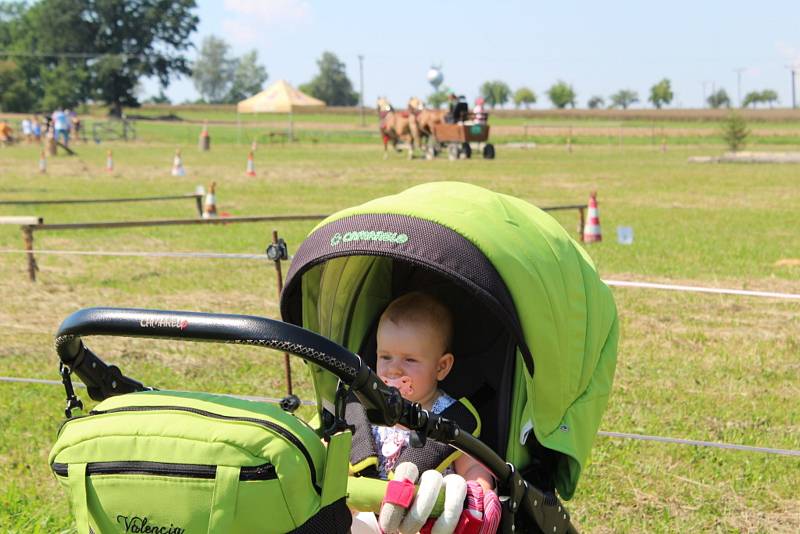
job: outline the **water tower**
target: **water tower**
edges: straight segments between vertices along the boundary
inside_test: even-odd
[[[437,93],[439,91],[439,87],[443,81],[444,77],[440,67],[436,66],[432,66],[427,73],[427,79]]]

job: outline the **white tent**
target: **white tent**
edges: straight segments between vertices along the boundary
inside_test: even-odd
[[[263,91],[237,103],[237,119],[241,113],[289,113],[288,140],[293,140],[293,131],[292,112],[299,110],[320,109],[326,106],[325,102],[310,96],[298,90],[284,80],[279,80],[272,84]],[[241,134],[241,122],[237,120],[239,127],[239,134]]]
[[[326,106],[325,102],[312,97],[298,90],[282,79],[274,83],[261,92],[238,103],[237,108],[237,113],[290,113],[299,109],[321,108]]]

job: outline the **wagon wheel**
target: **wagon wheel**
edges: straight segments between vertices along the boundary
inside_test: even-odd
[[[467,142],[466,142],[462,144],[462,152],[467,159],[471,158],[472,152],[471,145]]]
[[[447,146],[448,152],[448,156],[449,160],[453,161],[458,159],[459,155],[459,146],[455,144],[451,144]]]
[[[494,159],[495,157],[495,150],[493,145],[491,144],[486,144],[483,149],[483,157],[486,159]]]

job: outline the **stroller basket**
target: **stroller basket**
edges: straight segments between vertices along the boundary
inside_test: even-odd
[[[502,531],[511,532],[515,525],[527,525],[526,531],[574,532],[569,516],[554,494],[546,493],[526,482],[517,470],[479,440],[459,429],[457,424],[402,398],[398,390],[383,383],[359,356],[323,336],[289,323],[253,316],[134,309],[94,308],[77,311],[63,322],[55,338],[67,396],[67,421],[58,440],[77,440],[90,431],[76,431],[64,438],[72,428],[121,415],[128,416],[120,425],[137,424],[165,399],[175,403],[151,423],[158,425],[181,414],[204,415],[209,420],[273,427],[273,435],[293,457],[307,457],[301,463],[313,479],[307,486],[316,486],[315,470],[323,471],[319,507],[306,522],[295,519],[299,526],[291,532],[347,532],[350,518],[331,508],[346,492],[348,501],[374,510],[380,505],[385,482],[347,479],[350,432],[344,420],[344,403],[350,391],[355,394],[373,424],[389,426],[400,424],[415,432],[423,444],[427,438],[450,444],[484,464],[498,479],[498,494],[504,498]],[[340,380],[334,417],[324,422],[317,434],[290,414],[272,412],[259,403],[225,400],[210,395],[161,392],[124,375],[117,366],[106,364],[84,344],[82,337],[97,335],[141,337],[240,344],[265,347],[293,354],[334,374]],[[73,483],[73,471],[81,469],[81,475],[120,476],[120,471],[140,473],[170,468],[133,458],[125,465],[113,465],[113,457],[87,463],[85,458],[66,468],[54,450],[50,460],[57,475],[69,475],[67,484],[79,522],[79,533],[103,504],[102,485]],[[211,461],[206,466],[182,466],[190,478],[216,478],[213,499],[222,499],[233,486],[283,477],[279,467],[261,465],[261,469],[237,469],[235,481],[219,466],[226,463]],[[86,384],[90,398],[111,406],[88,416],[70,419],[71,410],[82,407],[71,386],[71,374],[75,374]],[[230,531],[247,531],[244,527],[232,528],[234,517],[222,507],[217,512],[204,510],[219,525],[228,525]],[[261,413],[277,422],[263,425],[253,413]],[[327,522],[315,521],[314,513],[328,511]],[[327,453],[321,448],[320,437],[328,442]],[[137,409],[129,408],[130,399],[137,399]],[[196,407],[216,407],[218,413]],[[125,516],[125,522],[144,519]],[[260,509],[252,510],[255,514],[263,513],[263,501]],[[131,497],[138,486],[131,485]],[[263,523],[272,522],[270,513]],[[128,415],[137,411],[136,420]],[[282,460],[277,454],[276,465]]]

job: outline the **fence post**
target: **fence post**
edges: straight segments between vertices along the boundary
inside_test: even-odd
[[[579,240],[583,243],[583,231],[585,224],[585,207],[578,207],[579,215],[579,224],[578,228]]]
[[[280,303],[280,298],[283,287],[283,282],[281,264],[281,260],[288,259],[288,251],[285,242],[281,239],[279,239],[277,230],[272,230],[272,243],[267,249],[267,254],[268,258],[274,261],[276,273],[278,300]],[[284,352],[285,377],[287,388],[287,396],[293,396],[292,378],[290,361],[290,357],[288,353]]]
[[[23,235],[25,251],[27,251],[28,269],[29,278],[31,282],[36,282],[36,271],[38,271],[38,266],[37,266],[33,251],[33,226],[29,225],[21,226],[21,228]]]

